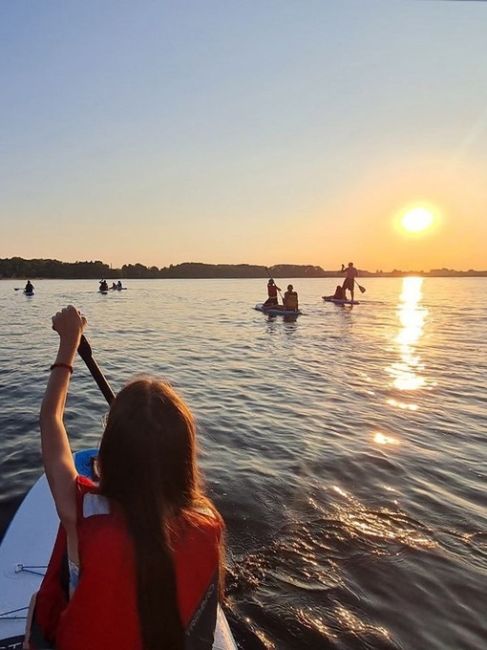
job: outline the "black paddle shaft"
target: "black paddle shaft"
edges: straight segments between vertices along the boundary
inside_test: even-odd
[[[108,403],[111,404],[115,397],[115,395],[107,380],[101,371],[92,354],[92,349],[90,344],[84,335],[82,335],[78,348],[78,352],[88,368],[92,376],[95,380],[103,395]]]

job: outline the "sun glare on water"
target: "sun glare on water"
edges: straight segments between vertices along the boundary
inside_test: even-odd
[[[433,224],[435,218],[432,211],[424,207],[416,207],[405,212],[401,219],[401,225],[404,230],[409,233],[415,233],[413,234],[421,233],[428,230]]]

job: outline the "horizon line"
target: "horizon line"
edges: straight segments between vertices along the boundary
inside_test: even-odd
[[[66,262],[53,258],[34,258],[28,259],[16,256],[9,258],[0,258],[0,278],[5,279],[31,276],[40,279],[92,279],[98,275],[110,278],[114,273],[118,278],[125,274],[131,279],[157,279],[157,274],[164,274],[161,278],[178,277],[178,271],[198,270],[202,272],[212,270],[230,271],[235,269],[254,271],[249,277],[266,277],[270,275],[277,277],[341,277],[343,271],[339,269],[326,269],[319,265],[282,263],[269,266],[264,264],[232,263],[183,262],[160,267],[154,265],[148,266],[139,262],[124,264],[119,267],[114,267],[100,260],[77,260],[73,262]],[[405,270],[399,269],[371,271],[355,267],[365,277],[383,277],[411,275],[428,276],[444,276],[487,275],[487,270],[471,269],[461,270],[444,267],[425,270]],[[64,273],[56,275],[63,270],[81,270],[84,265],[89,267],[84,272],[91,271],[86,277],[67,277]],[[59,268],[47,270],[44,266],[51,264]],[[217,277],[233,279],[232,275],[222,275]],[[204,277],[199,273],[192,278]],[[236,277],[247,277],[245,274]],[[254,275],[261,272],[262,276]],[[186,274],[181,277],[191,277]],[[24,267],[32,265],[30,269]]]

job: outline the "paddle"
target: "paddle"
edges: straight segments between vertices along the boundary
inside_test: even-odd
[[[115,395],[108,382],[101,371],[92,354],[92,349],[90,344],[84,335],[82,335],[78,348],[78,352],[85,363],[96,382],[107,402],[111,404],[115,397]]]
[[[366,289],[363,286],[359,285],[359,284],[355,279],[355,282],[361,292],[361,293],[365,293]]]

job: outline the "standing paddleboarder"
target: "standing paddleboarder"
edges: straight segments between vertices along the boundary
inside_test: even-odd
[[[268,298],[264,304],[265,306],[278,305],[278,301],[277,292],[281,290],[274,282],[273,278],[270,278],[267,284]]]
[[[351,294],[351,300],[353,303],[354,297],[354,287],[356,279],[358,276],[358,270],[354,266],[353,262],[349,262],[347,268],[342,264],[341,272],[345,274],[345,279],[342,286],[344,295],[343,297],[346,298],[346,290],[348,289]]]

